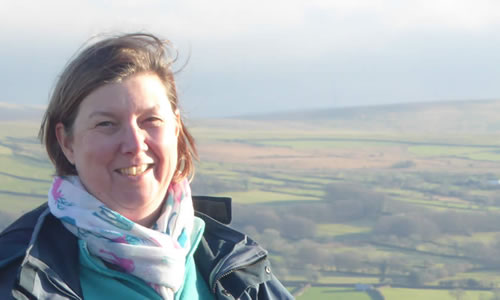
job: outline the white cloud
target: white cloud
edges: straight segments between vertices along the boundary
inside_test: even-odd
[[[330,99],[333,94],[339,99],[396,99],[407,91],[420,98],[468,95],[494,95],[497,90],[496,78],[500,78],[500,70],[483,68],[500,58],[500,39],[496,37],[500,29],[500,1],[486,0],[364,0],[249,0],[184,0],[180,1],[162,0],[0,0],[0,44],[10,46],[0,49],[0,65],[20,65],[3,79],[10,86],[29,79],[32,93],[37,85],[47,88],[67,58],[90,36],[103,32],[146,30],[170,39],[179,47],[182,55],[192,49],[191,62],[183,76],[193,76],[191,95],[200,89],[199,103],[204,103],[206,89],[213,88],[213,97],[226,97],[228,104],[238,91],[244,90],[247,95],[258,93],[254,87],[265,81],[269,90],[274,89],[275,98],[300,97],[300,91],[308,95],[308,90],[317,91],[315,98]],[[450,91],[438,81],[455,74],[464,75]],[[26,74],[26,62],[37,67],[40,75]],[[12,90],[9,97],[19,99],[29,97]],[[491,83],[477,82],[473,78],[492,78]],[[291,86],[295,91],[283,96]],[[234,79],[233,89],[226,83]],[[435,87],[428,88],[433,82],[437,82]],[[11,59],[17,55],[18,62]],[[476,82],[469,85],[462,82]]]
[[[317,43],[323,47],[350,47],[350,43],[362,40],[389,39],[404,33],[412,33],[418,31],[464,31],[488,31],[498,27],[500,23],[500,2],[491,0],[422,0],[418,1],[374,0],[359,1],[353,0],[257,0],[250,1],[222,0],[205,1],[201,0],[166,1],[158,0],[141,1],[137,0],[46,0],[42,1],[30,0],[3,0],[0,4],[0,25],[2,35],[19,38],[19,33],[38,38],[57,39],[80,39],[103,31],[124,30],[150,30],[192,41],[215,42],[249,39],[269,35],[282,40],[285,44],[308,48],[308,44]],[[301,45],[300,41],[307,41]]]

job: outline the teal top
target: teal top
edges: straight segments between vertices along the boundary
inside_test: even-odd
[[[102,260],[90,254],[85,241],[79,240],[79,255],[80,267],[80,282],[84,299],[155,299],[162,300],[162,297],[151,287],[144,281],[133,275],[114,270],[107,267]],[[193,228],[193,233],[191,237],[191,248],[186,258],[186,267],[183,286],[175,293],[175,300],[200,299],[215,299],[208,286],[196,267],[193,255],[203,235],[205,225],[204,221],[196,217]]]

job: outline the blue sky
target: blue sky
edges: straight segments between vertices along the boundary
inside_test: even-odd
[[[194,117],[226,116],[276,111],[441,100],[500,99],[500,1],[428,0],[413,1],[395,0],[340,1],[332,0],[255,0],[251,1],[221,0],[202,1],[124,0],[78,1],[74,0],[14,1],[0,0],[0,65],[4,71],[0,75],[0,102],[42,106],[47,104],[49,94],[58,74],[67,61],[89,37],[104,32],[150,31],[171,40],[178,47],[181,62],[190,53],[189,63],[177,77],[182,105],[187,114]]]

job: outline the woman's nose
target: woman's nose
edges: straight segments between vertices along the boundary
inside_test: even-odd
[[[121,149],[123,153],[129,153],[134,154],[138,153],[142,151],[147,151],[148,147],[146,141],[146,135],[143,129],[136,125],[130,125],[125,127],[122,142]]]

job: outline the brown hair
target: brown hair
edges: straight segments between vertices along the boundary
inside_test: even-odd
[[[139,33],[134,33],[107,38],[99,41],[81,50],[77,56],[69,62],[61,74],[53,91],[39,131],[39,137],[56,169],[56,174],[60,176],[69,175],[78,175],[75,167],[66,158],[57,140],[55,127],[59,122],[63,124],[67,134],[71,137],[73,124],[77,116],[80,104],[89,94],[105,84],[120,82],[135,74],[147,72],[158,76],[166,88],[173,112],[179,109],[175,82],[171,66],[174,60],[169,42],[162,40],[151,34]],[[177,167],[173,180],[178,181],[194,174],[194,159],[198,157],[193,136],[189,132],[180,117],[180,127],[178,139],[178,156]]]

